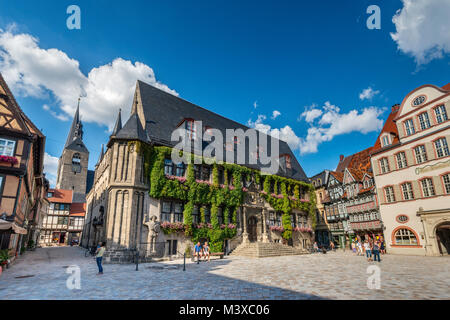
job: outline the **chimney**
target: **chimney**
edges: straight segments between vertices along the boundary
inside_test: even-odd
[[[344,159],[344,155],[340,155],[340,161],[338,162],[342,162]]]
[[[400,106],[399,104],[396,104],[392,106],[392,113],[397,112],[399,110]]]

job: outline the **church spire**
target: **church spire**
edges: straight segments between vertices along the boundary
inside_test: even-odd
[[[121,111],[121,109],[119,109],[118,117],[117,118],[113,131],[111,135],[113,136],[117,135],[117,134],[122,128]]]
[[[75,139],[80,138],[82,141],[83,135],[83,130],[82,128],[83,126],[80,119],[79,110],[80,102],[80,98],[78,98],[78,103],[77,107],[72,124],[71,128],[68,135],[65,146],[66,149]]]

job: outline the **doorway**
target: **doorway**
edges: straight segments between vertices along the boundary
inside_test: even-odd
[[[249,240],[250,242],[254,242],[257,241],[257,219],[255,216],[251,216],[248,220],[248,234]]]
[[[450,253],[450,223],[446,223],[439,225],[436,229],[436,238],[438,246],[439,251],[441,255],[449,255]]]

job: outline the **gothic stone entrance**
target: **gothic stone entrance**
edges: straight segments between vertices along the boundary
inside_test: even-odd
[[[256,216],[252,216],[248,218],[248,237],[250,242],[256,242],[257,240],[257,224],[258,220],[257,220]]]

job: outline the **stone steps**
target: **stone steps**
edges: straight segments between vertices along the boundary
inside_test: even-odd
[[[307,251],[289,246],[279,243],[270,243],[254,242],[252,243],[247,243],[239,245],[231,254],[233,256],[242,256],[259,258],[264,257],[270,257],[292,255],[297,255],[309,253]]]

